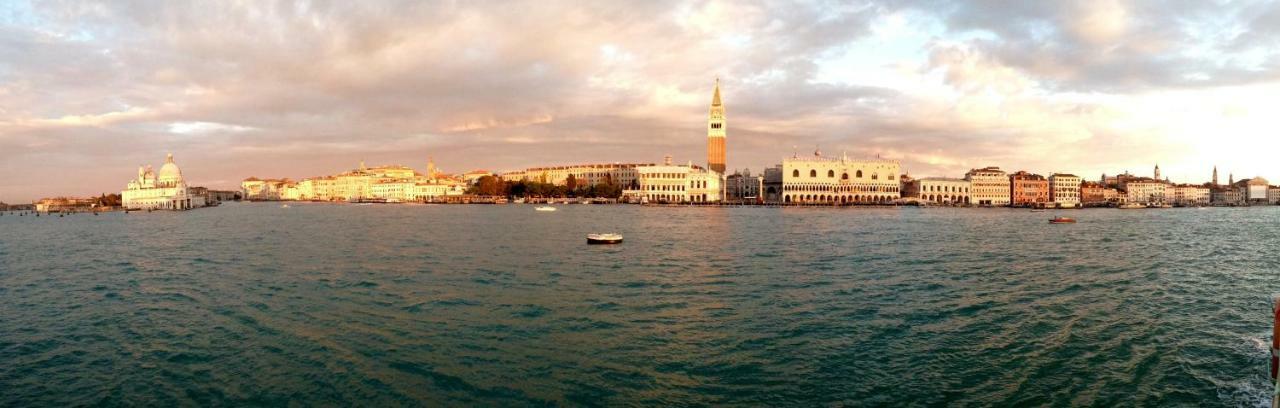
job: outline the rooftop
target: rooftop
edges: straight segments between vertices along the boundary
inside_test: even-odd
[[[573,168],[588,168],[599,169],[622,168],[631,168],[641,166],[646,166],[655,165],[652,163],[594,163],[592,164],[579,164],[555,166],[531,167],[526,169],[509,172],[511,173],[537,171],[556,170],[565,170]]]

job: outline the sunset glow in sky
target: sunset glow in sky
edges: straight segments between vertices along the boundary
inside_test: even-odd
[[[1226,176],[1280,178],[1280,6],[1273,2],[1165,1],[905,1],[882,2],[554,2],[304,2],[0,2],[0,175],[0,202],[27,202],[41,197],[119,192],[141,164],[159,165],[171,151],[193,185],[234,189],[245,176],[301,178],[336,173],[359,165],[399,163],[423,170],[429,156],[445,171],[493,170],[583,162],[658,162],[667,153],[680,162],[705,160],[705,122],[714,78],[721,78],[728,120],[728,168],[760,171],[797,151],[897,158],[912,176],[961,176],[970,168],[996,165],[1012,171],[1071,172],[1091,179],[1128,170],[1146,176],[1156,162],[1174,182],[1207,182],[1214,164]]]

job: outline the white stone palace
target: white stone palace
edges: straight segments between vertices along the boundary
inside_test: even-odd
[[[722,174],[690,163],[683,165],[673,164],[670,156],[666,156],[663,165],[647,165],[637,167],[636,183],[629,188],[623,190],[623,199],[630,202],[649,203],[708,203],[722,201]]]
[[[207,205],[205,196],[193,192],[184,179],[180,170],[173,160],[173,156],[169,153],[158,174],[149,166],[139,166],[137,178],[129,182],[126,189],[121,192],[122,206],[127,209],[148,210],[152,209],[181,210],[203,207]]]
[[[900,165],[897,160],[881,159],[851,159],[847,155],[837,158],[824,157],[816,150],[813,157],[793,157],[784,159],[782,164],[766,172],[766,201],[787,204],[888,204],[901,197],[900,174]]]

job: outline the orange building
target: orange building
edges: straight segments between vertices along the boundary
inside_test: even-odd
[[[1108,189],[1101,184],[1096,182],[1084,182],[1081,186],[1081,204],[1088,206],[1101,205],[1107,203],[1106,190]]]
[[[1041,207],[1046,206],[1049,201],[1049,183],[1047,179],[1041,175],[1029,173],[1025,171],[1020,171],[1010,175],[1011,191],[1011,206],[1018,207]]]

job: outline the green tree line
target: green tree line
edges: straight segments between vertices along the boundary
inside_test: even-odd
[[[574,197],[579,198],[621,198],[623,187],[607,179],[594,185],[588,185],[580,182],[571,174],[566,181],[565,186],[526,180],[516,181],[504,181],[496,176],[485,176],[481,178],[467,190],[468,194],[487,196],[497,196],[523,198],[531,197],[550,198]]]

